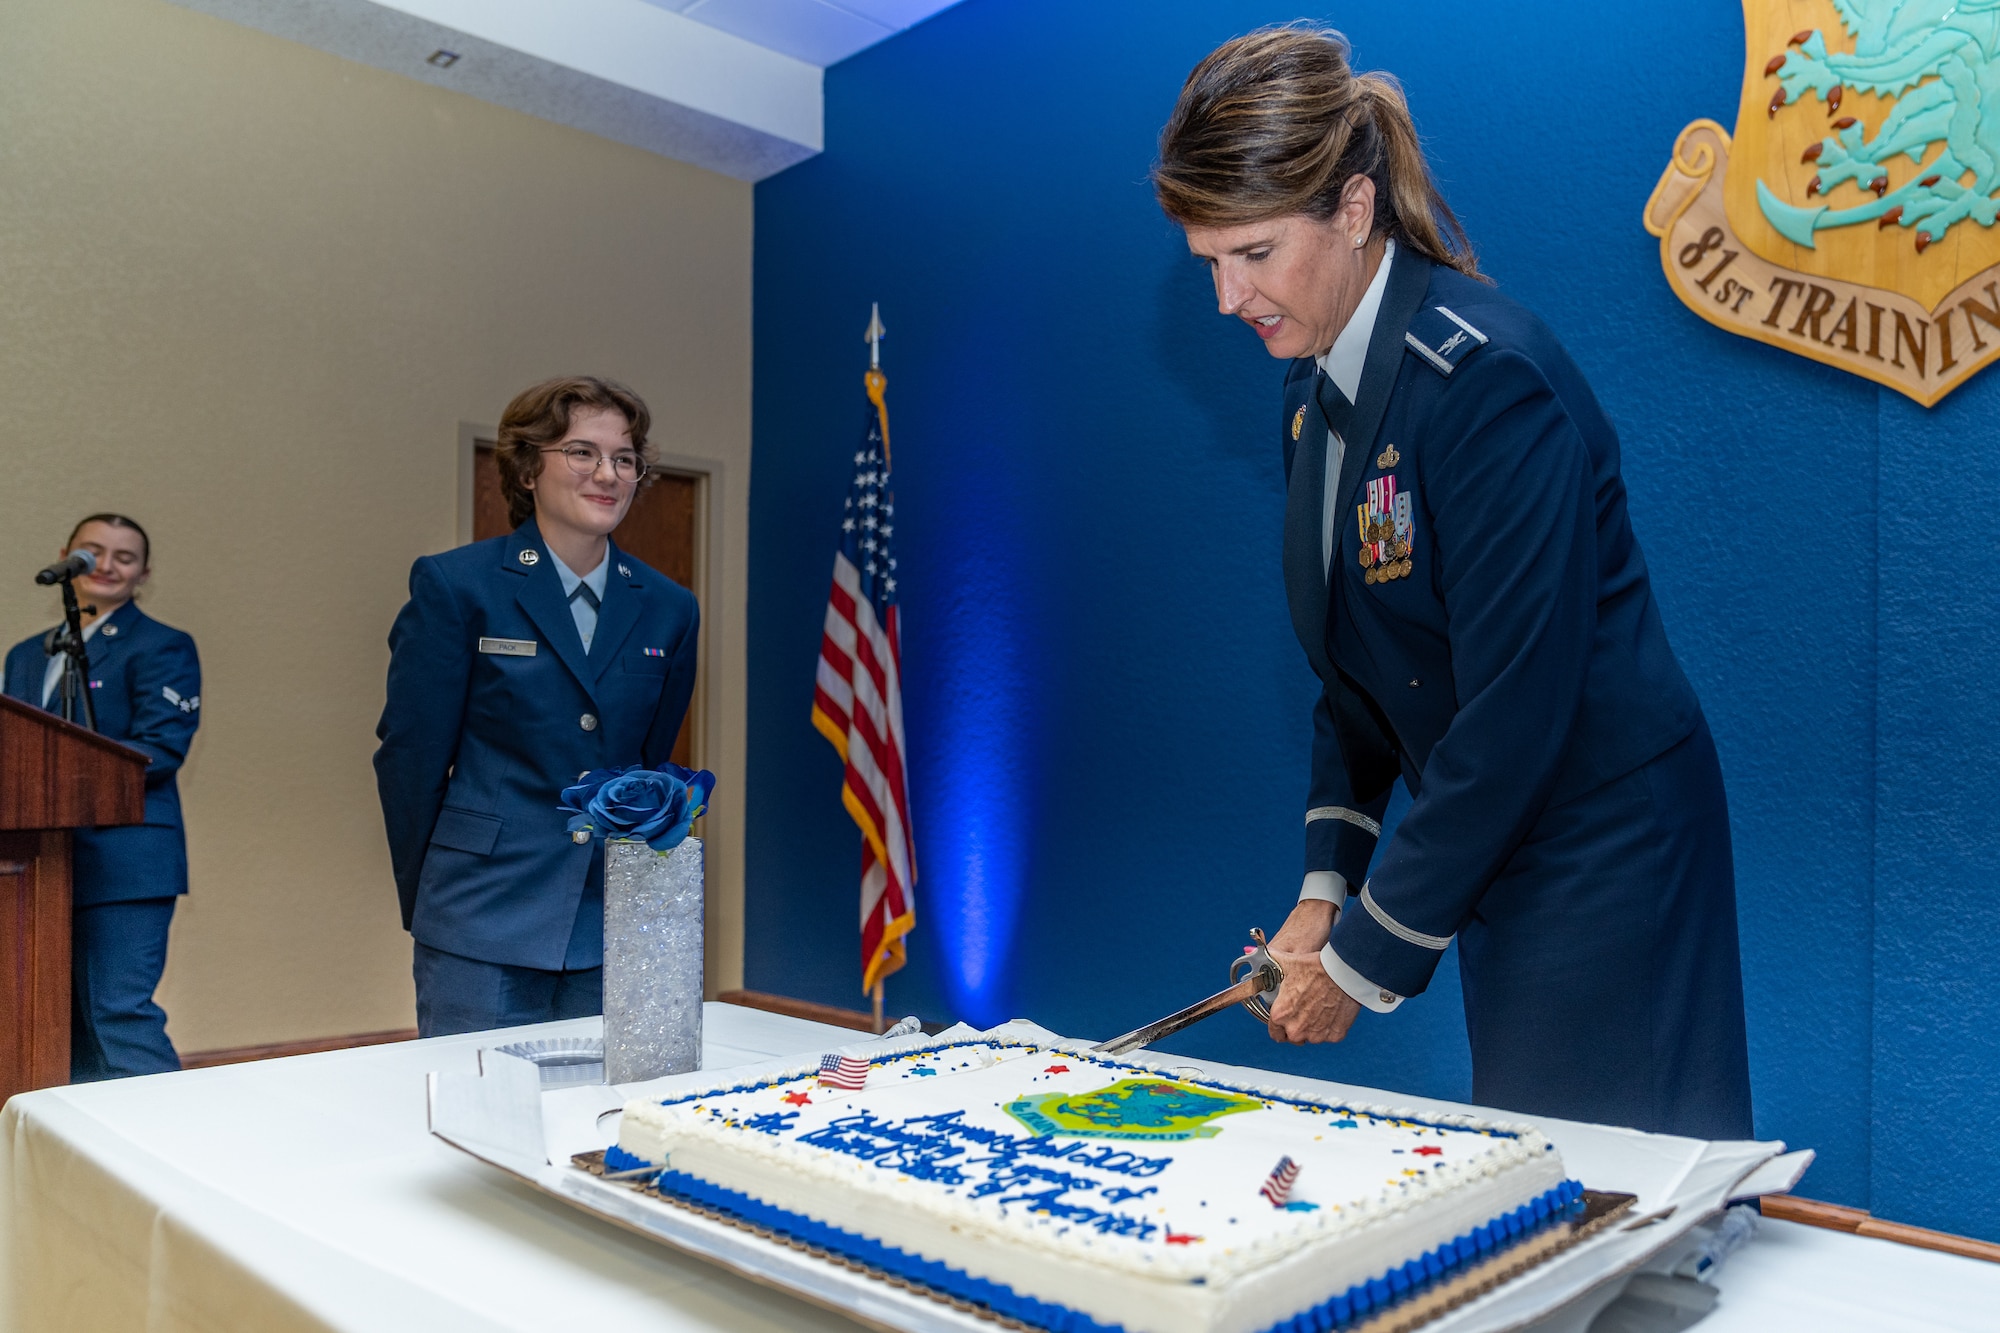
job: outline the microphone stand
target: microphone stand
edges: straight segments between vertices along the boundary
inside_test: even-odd
[[[67,574],[60,580],[64,602],[65,624],[56,634],[50,646],[51,652],[62,651],[66,657],[60,684],[61,710],[59,715],[68,721],[77,722],[77,703],[80,696],[86,725],[94,732],[98,727],[93,698],[89,691],[89,668],[87,646],[81,623],[81,611],[73,586],[73,574]]]

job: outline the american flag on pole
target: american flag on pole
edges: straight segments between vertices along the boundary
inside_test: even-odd
[[[869,1062],[862,1058],[829,1054],[822,1058],[817,1079],[820,1086],[844,1090],[857,1091],[864,1088],[870,1068]]]
[[[877,364],[865,378],[870,405],[862,441],[853,454],[853,477],[845,504],[816,673],[812,722],[844,758],[843,803],[861,831],[861,953],[863,993],[875,992],[882,979],[905,965],[904,937],[914,926],[913,889],[916,871],[906,780],[906,754],[900,686],[900,627],[893,539],[894,501],[888,488],[890,463],[885,398],[886,378]],[[871,322],[871,345],[880,335],[879,317]]]

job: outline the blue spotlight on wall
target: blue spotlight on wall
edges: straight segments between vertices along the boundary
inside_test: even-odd
[[[949,600],[929,603],[931,613],[944,612],[923,667],[911,675],[932,682],[919,780],[917,822],[923,909],[935,914],[945,982],[957,1018],[983,1027],[1010,1018],[1013,940],[1024,884],[1033,777],[1027,758],[1015,576],[992,533],[985,542],[957,553],[961,562],[948,575]]]

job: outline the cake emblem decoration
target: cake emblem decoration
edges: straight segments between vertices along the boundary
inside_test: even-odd
[[[1221,1130],[1209,1122],[1228,1114],[1261,1109],[1264,1103],[1254,1098],[1155,1078],[1125,1078],[1103,1089],[1078,1095],[1056,1093],[1018,1099],[1005,1106],[1006,1113],[1024,1125],[1038,1138],[1055,1136],[1160,1141],[1177,1141],[1214,1137]]]

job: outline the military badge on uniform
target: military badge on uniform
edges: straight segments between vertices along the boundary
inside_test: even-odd
[[[1291,438],[1295,441],[1300,439],[1304,424],[1307,409],[1305,404],[1301,404],[1294,416],[1291,425]]]
[[[1413,512],[1409,493],[1399,491],[1395,475],[1386,475],[1367,482],[1367,502],[1357,508],[1360,532],[1359,562],[1364,570],[1364,582],[1371,585],[1409,576],[1412,570]]]
[[[1376,465],[1379,469],[1386,470],[1392,469],[1398,465],[1401,460],[1401,456],[1395,445],[1391,443],[1382,453],[1377,456]]]
[[[539,560],[539,553],[531,548],[520,550],[517,558],[523,566],[535,566]]]
[[[621,562],[617,567],[618,572],[620,576],[628,579],[632,577],[632,572],[629,566]]]

